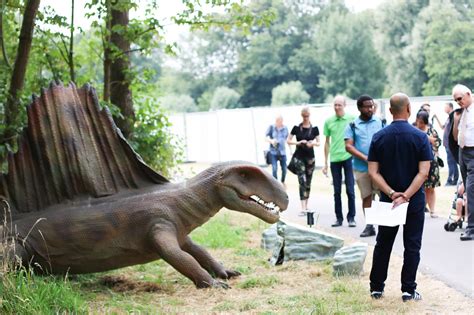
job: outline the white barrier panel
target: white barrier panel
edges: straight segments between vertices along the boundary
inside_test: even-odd
[[[172,124],[171,132],[181,138],[186,148],[185,153],[188,161],[192,161],[210,163],[233,160],[244,160],[259,164],[264,164],[263,152],[270,146],[265,140],[265,133],[269,125],[274,124],[277,115],[281,114],[289,131],[302,120],[300,114],[302,106],[287,106],[285,107],[261,107],[221,110],[209,112],[189,113],[171,115],[170,120]],[[311,113],[311,122],[313,126],[317,126],[320,132],[320,147],[315,148],[316,165],[320,167],[324,165],[324,148],[325,138],[323,134],[324,121],[335,113],[331,103],[324,104],[309,105]],[[431,115],[436,114],[443,124],[448,116],[444,112],[444,104],[448,101],[452,101],[450,96],[411,98],[412,114],[409,122],[413,122],[421,105],[428,102],[431,106]],[[379,105],[377,116],[386,113],[387,123],[391,123],[392,117],[388,110],[389,106],[388,100],[375,100]],[[349,101],[345,111],[355,116],[359,114],[354,101]],[[295,148],[286,146],[287,157],[290,157]],[[435,120],[435,127],[442,139],[443,133]],[[445,161],[445,152],[441,147],[440,152]]]

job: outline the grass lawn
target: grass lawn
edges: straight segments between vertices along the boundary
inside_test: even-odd
[[[205,225],[195,230],[191,235],[194,240],[208,249],[210,253],[228,268],[240,271],[242,276],[228,281],[232,289],[196,289],[190,280],[184,277],[163,261],[124,268],[110,272],[68,277],[35,276],[26,272],[16,273],[3,273],[0,288],[0,312],[11,314],[89,313],[100,314],[200,314],[233,313],[272,314],[387,314],[469,313],[473,301],[441,283],[424,275],[418,277],[423,282],[424,294],[428,299],[417,303],[402,303],[399,295],[392,294],[380,301],[372,301],[368,294],[368,272],[372,249],[366,259],[365,272],[357,277],[333,277],[331,261],[319,262],[294,261],[275,267],[269,265],[268,260],[270,253],[260,249],[260,234],[269,225],[252,216],[223,209]],[[389,281],[399,282],[401,257],[392,257]],[[390,284],[393,290],[399,287],[395,284]]]

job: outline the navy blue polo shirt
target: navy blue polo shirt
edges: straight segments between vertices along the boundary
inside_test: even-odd
[[[368,161],[379,162],[379,172],[392,189],[398,192],[403,192],[409,187],[419,170],[419,162],[433,160],[433,156],[430,144],[427,135],[404,120],[398,120],[392,122],[389,126],[376,133],[373,137],[369,151]],[[415,211],[419,208],[423,209],[425,204],[425,195],[421,185],[419,190],[410,198],[409,211]],[[391,202],[391,199],[382,192],[381,201]]]

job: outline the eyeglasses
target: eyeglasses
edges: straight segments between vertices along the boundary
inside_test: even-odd
[[[458,103],[463,99],[465,94],[463,94],[463,95],[456,98],[454,98],[454,101]]]

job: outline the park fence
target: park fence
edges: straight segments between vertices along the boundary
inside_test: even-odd
[[[171,131],[180,140],[184,147],[184,157],[187,162],[213,163],[234,160],[242,160],[252,162],[261,165],[265,164],[263,152],[270,146],[265,140],[265,133],[269,125],[273,124],[277,115],[282,115],[290,133],[292,127],[299,124],[301,120],[300,112],[303,105],[280,107],[259,107],[219,110],[206,112],[184,113],[171,115],[170,120],[172,124]],[[331,102],[323,104],[304,104],[311,109],[311,124],[319,128],[321,145],[315,149],[316,161],[316,166],[321,167],[324,163],[324,140],[323,131],[324,121],[334,113]],[[449,96],[436,96],[434,97],[421,97],[411,98],[412,110],[410,121],[414,121],[416,113],[422,104],[427,103],[431,104],[431,115],[436,114],[443,124],[447,117],[444,111],[444,104],[453,99]],[[391,123],[391,116],[388,110],[388,99],[379,99],[375,101],[378,105],[377,115],[387,119],[387,123]],[[358,113],[355,101],[347,101],[346,112],[356,116]],[[435,120],[434,125],[442,138],[443,132]],[[288,157],[295,148],[286,146],[286,150]],[[444,148],[440,148],[441,157],[446,161]]]

